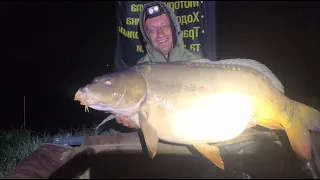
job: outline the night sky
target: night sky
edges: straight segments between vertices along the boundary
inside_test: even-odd
[[[23,122],[23,97],[26,96],[26,114],[27,128],[38,131],[48,130],[54,132],[61,128],[68,129],[71,125],[75,127],[89,125],[93,122],[98,123],[105,118],[105,114],[91,110],[89,114],[84,112],[84,107],[77,102],[73,101],[74,94],[78,88],[88,83],[96,76],[113,71],[113,60],[116,32],[116,17],[115,4],[111,2],[99,1],[86,2],[82,1],[57,2],[53,3],[45,2],[8,2],[0,2],[1,25],[2,61],[2,89],[2,107],[1,129],[8,128],[12,126],[19,128]],[[278,77],[284,84],[288,96],[296,100],[302,101],[313,96],[320,99],[319,79],[320,75],[318,63],[319,59],[320,26],[320,2],[303,2],[223,2],[217,2],[217,51],[218,59],[243,57],[257,60],[267,65]]]

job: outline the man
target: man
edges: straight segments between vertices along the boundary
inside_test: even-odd
[[[140,15],[139,27],[144,41],[147,54],[138,60],[137,64],[145,62],[163,62],[184,61],[200,59],[203,58],[198,55],[184,48],[184,44],[179,23],[175,15],[170,7],[163,3],[155,1],[150,3],[145,4],[143,9]],[[137,128],[137,126],[130,120],[125,117],[121,116],[116,116],[116,121],[121,124],[128,127],[133,128]]]

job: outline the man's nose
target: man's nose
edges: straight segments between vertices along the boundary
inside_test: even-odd
[[[157,35],[160,37],[164,35],[162,27],[159,27],[157,30]]]

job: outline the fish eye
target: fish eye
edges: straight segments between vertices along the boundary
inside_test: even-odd
[[[110,80],[109,78],[105,80],[104,84],[109,86],[113,84],[112,83],[111,78]]]

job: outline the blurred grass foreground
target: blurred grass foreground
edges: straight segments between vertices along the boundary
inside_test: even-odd
[[[112,129],[100,134],[92,128],[88,128],[84,127],[79,129],[64,130],[60,130],[58,134],[54,135],[50,135],[50,134],[44,131],[43,133],[36,133],[29,130],[21,128],[21,129],[12,128],[12,129],[0,132],[0,179],[1,179],[16,168],[20,163],[23,163],[23,160],[28,156],[42,144],[55,138],[65,138],[77,136],[90,136],[97,135],[118,133],[119,132]]]

